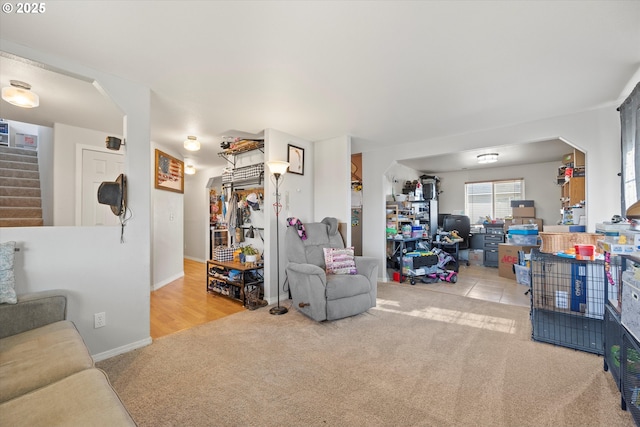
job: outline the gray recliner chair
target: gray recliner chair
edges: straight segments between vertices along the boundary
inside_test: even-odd
[[[338,220],[334,218],[325,218],[319,223],[303,224],[306,230],[307,240],[302,240],[295,227],[287,227],[285,240],[288,263],[286,270],[294,306],[306,315],[317,321],[334,320],[358,314],[376,306],[378,264],[376,258],[362,257],[355,257],[357,273],[352,275],[334,274],[326,274],[323,248],[344,248],[344,242],[338,230]]]

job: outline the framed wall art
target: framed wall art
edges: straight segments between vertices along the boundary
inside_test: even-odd
[[[184,193],[184,163],[170,155],[156,149],[155,152],[155,188],[170,191],[181,193]]]
[[[290,144],[288,144],[288,151],[287,160],[290,165],[287,172],[302,175],[304,175],[304,149]]]

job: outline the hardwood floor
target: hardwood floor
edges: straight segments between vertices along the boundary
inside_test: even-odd
[[[155,339],[214,320],[245,310],[241,303],[222,296],[206,293],[206,265],[200,262],[184,259],[184,266],[185,277],[176,280],[156,291],[151,292],[150,309],[151,338]]]

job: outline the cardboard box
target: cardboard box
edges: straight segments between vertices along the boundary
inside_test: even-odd
[[[536,216],[535,213],[535,207],[515,207],[513,208],[512,209],[512,216],[515,218],[522,218],[524,217],[529,218],[533,218]]]
[[[498,271],[500,277],[509,278],[515,280],[516,276],[513,265],[518,263],[518,251],[523,251],[528,254],[532,248],[537,248],[540,246],[528,246],[504,244],[499,244],[498,251]]]
[[[534,207],[534,201],[532,200],[512,200],[510,203],[511,208],[520,207]]]
[[[470,249],[469,252],[468,260],[471,266],[472,265],[482,265],[484,261],[484,251],[481,249]]]

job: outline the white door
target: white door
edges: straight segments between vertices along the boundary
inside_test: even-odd
[[[98,188],[103,181],[115,181],[119,174],[124,173],[124,156],[118,153],[106,152],[83,148],[82,156],[81,225],[83,226],[106,225],[120,225],[119,218],[112,213],[110,206],[98,203],[97,196]]]

